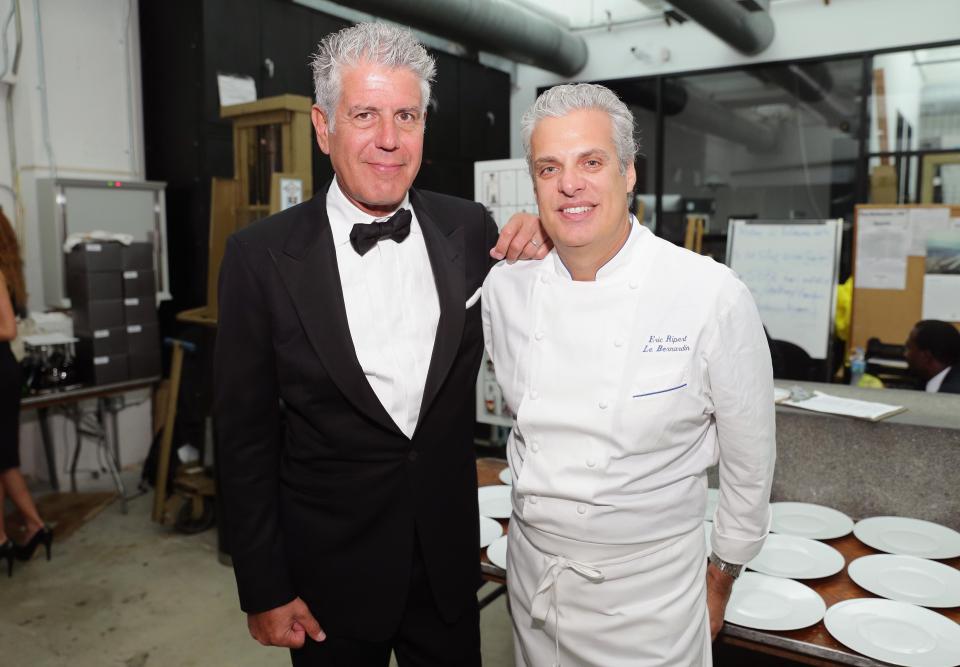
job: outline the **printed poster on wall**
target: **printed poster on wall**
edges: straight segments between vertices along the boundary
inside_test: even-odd
[[[949,231],[929,235],[927,242],[922,312],[922,319],[934,319],[955,322],[960,321],[960,231]]]

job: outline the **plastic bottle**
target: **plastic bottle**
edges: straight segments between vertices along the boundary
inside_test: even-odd
[[[853,386],[859,386],[861,380],[866,370],[866,362],[864,350],[860,347],[856,347],[851,355],[850,362],[850,384]]]

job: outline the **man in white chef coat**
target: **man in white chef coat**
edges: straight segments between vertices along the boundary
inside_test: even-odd
[[[635,182],[633,116],[610,90],[593,84],[561,85],[543,93],[523,118],[523,137],[543,225],[555,247],[544,261],[496,265],[484,284],[482,300],[485,341],[506,401],[517,419],[507,444],[514,482],[508,562],[517,665],[678,666],[711,664],[711,640],[720,629],[730,589],[743,564],[759,553],[770,523],[769,497],[776,451],[771,358],[756,306],[747,288],[727,267],[656,238],[627,212]],[[720,497],[707,553],[702,525],[706,502],[706,469],[719,461]]]

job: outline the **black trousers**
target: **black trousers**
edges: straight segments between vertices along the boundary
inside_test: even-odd
[[[479,623],[479,607],[474,599],[456,622],[448,623],[441,617],[433,597],[420,550],[419,540],[416,540],[407,602],[401,623],[395,635],[387,640],[374,642],[348,637],[329,636],[319,644],[308,637],[302,649],[291,650],[293,667],[388,667],[391,651],[395,652],[400,667],[481,667]]]

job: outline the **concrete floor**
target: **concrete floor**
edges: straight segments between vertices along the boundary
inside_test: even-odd
[[[181,536],[151,522],[149,518],[152,496],[142,496],[129,503],[129,514],[123,515],[116,501],[64,543],[55,542],[50,563],[39,557],[28,563],[16,563],[12,580],[6,577],[5,562],[0,575],[0,664],[36,667],[289,667],[288,651],[262,647],[247,634],[245,616],[238,607],[232,570],[217,563],[215,529],[196,536]],[[503,595],[480,613],[484,664],[490,667],[513,666],[510,625]],[[129,488],[135,488],[137,472],[124,475]]]

